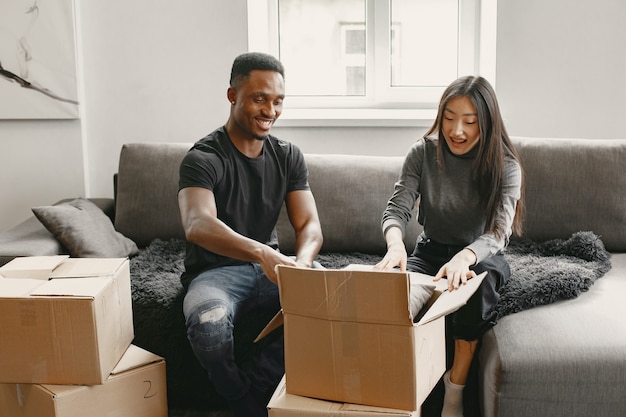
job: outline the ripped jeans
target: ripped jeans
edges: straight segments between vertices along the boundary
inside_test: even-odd
[[[216,391],[231,404],[245,397],[253,391],[263,395],[272,393],[284,372],[284,357],[282,339],[258,352],[251,365],[244,370],[235,362],[234,328],[241,317],[258,309],[270,309],[278,312],[280,307],[278,286],[267,278],[258,264],[250,263],[242,265],[222,267],[202,272],[190,284],[183,302],[183,310],[186,322],[188,338],[194,353],[214,384]]]

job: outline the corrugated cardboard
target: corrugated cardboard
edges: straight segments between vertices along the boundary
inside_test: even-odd
[[[56,268],[70,256],[68,255],[53,255],[50,256],[17,257],[0,268],[0,277],[9,278],[24,278],[48,280],[55,268]]]
[[[312,398],[290,394],[286,392],[285,377],[281,381],[268,404],[268,413],[270,417],[418,417],[421,415],[420,411],[409,411],[369,406],[357,404],[352,404],[326,401]]]
[[[123,416],[142,417],[167,417],[168,413],[167,405],[165,363],[162,358],[132,344],[104,384],[89,386],[22,384],[0,384],[0,417],[114,417]]]
[[[358,268],[338,270],[304,269],[280,266],[278,270],[280,293],[285,329],[285,362],[287,391],[292,394],[342,402],[417,411],[445,370],[445,315],[461,307],[479,286],[485,275],[470,280],[460,290],[451,292],[436,290],[420,320],[414,323],[409,309],[409,273],[363,270]],[[432,277],[415,274],[431,284]]]
[[[0,383],[75,384],[91,385],[103,383],[133,340],[132,305],[130,286],[129,261],[125,258],[104,259],[88,258],[70,258],[65,260],[52,271],[48,280],[21,278],[0,278]]]

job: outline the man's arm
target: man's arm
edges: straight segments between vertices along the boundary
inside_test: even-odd
[[[199,187],[188,187],[179,191],[178,200],[182,223],[187,240],[214,253],[240,260],[259,263],[267,277],[273,282],[277,280],[275,266],[281,264],[295,266],[295,262],[290,258],[281,254],[269,246],[237,233],[217,218],[217,210],[213,192],[207,189]]]
[[[296,241],[295,240],[296,261],[298,266],[303,267],[311,267],[313,261],[319,252],[323,242],[322,232],[318,214],[313,194],[309,189],[289,192],[286,198],[286,206],[290,222],[294,229]]]

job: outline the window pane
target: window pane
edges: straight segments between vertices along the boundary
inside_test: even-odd
[[[395,87],[404,86],[410,87],[429,86],[445,86],[457,77],[458,69],[457,51],[458,47],[458,0],[391,0],[391,31],[390,35],[391,43],[391,85]]]
[[[347,66],[346,69],[346,82],[347,88],[346,95],[365,95],[365,66]]]
[[[365,27],[366,7],[365,0],[279,0],[279,54],[286,71],[286,91],[288,95],[365,95],[366,36]]]

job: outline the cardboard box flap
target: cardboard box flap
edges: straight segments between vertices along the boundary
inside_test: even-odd
[[[26,297],[31,294],[34,289],[41,285],[43,281],[36,279],[10,278],[2,278],[0,281],[0,298],[21,298]]]
[[[37,384],[40,388],[46,392],[51,398],[56,399],[64,397],[64,396],[73,394],[77,389],[81,387],[80,385],[64,385],[42,384]],[[17,384],[20,386],[25,384]]]
[[[85,278],[78,280],[57,279],[48,281],[39,286],[32,291],[30,295],[33,296],[56,296],[79,297],[94,298],[108,285],[110,285],[110,281],[104,280],[98,277],[94,278]]]
[[[284,316],[282,308],[270,321],[259,334],[254,340],[253,343],[256,343],[265,337],[272,332],[280,327],[284,325]]]
[[[308,269],[283,266],[278,266],[278,275],[281,305],[285,313],[336,321],[392,324],[409,326],[413,325],[409,307],[409,273],[396,272],[340,270],[326,269]],[[391,304],[388,300],[395,300]]]
[[[452,291],[445,290],[437,299],[421,318],[418,322],[418,325],[424,324],[451,313],[457,310],[467,303],[468,300],[478,288],[486,275],[486,271],[474,278],[468,280],[466,285],[462,285],[458,290]]]
[[[130,345],[124,355],[112,371],[110,375],[117,375],[152,363],[156,363],[164,360],[163,358],[157,355],[135,345]]]
[[[51,275],[51,278],[73,278],[94,277],[98,277],[114,275],[127,259],[128,258],[69,258],[55,269]]]
[[[70,256],[68,255],[55,255],[51,256],[42,256],[20,257],[15,258],[0,268],[0,275],[6,278],[21,278],[40,279],[47,280],[55,269]]]

